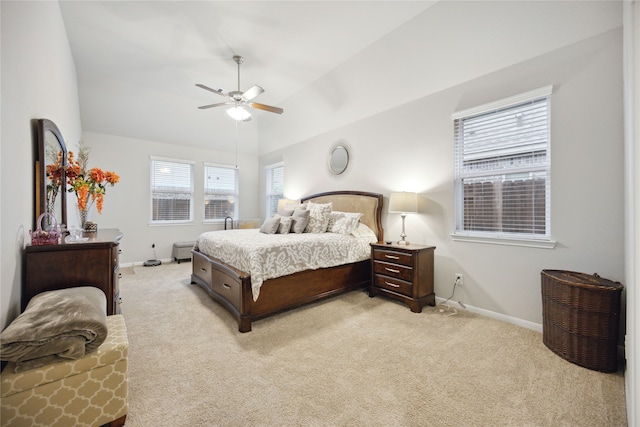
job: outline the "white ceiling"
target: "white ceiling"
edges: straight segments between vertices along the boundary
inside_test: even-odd
[[[223,101],[221,97],[196,87],[196,83],[227,90],[237,89],[237,66],[231,57],[237,53],[246,59],[241,68],[241,91],[257,83],[266,90],[255,102],[278,106],[371,44],[431,6],[433,2],[417,1],[70,1],[59,1],[77,71],[83,131],[94,132],[228,151],[235,136],[235,123],[224,113],[224,108],[199,110],[197,106]],[[251,142],[241,151],[257,154],[256,134],[260,116],[273,113],[252,110],[254,120],[242,124],[242,134]]]

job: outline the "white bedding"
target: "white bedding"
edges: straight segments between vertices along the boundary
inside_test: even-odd
[[[268,234],[260,233],[258,229],[237,229],[206,232],[198,237],[195,247],[202,252],[251,275],[253,300],[256,301],[259,295],[261,285],[265,280],[282,276],[305,270],[331,267],[360,261],[370,258],[370,243],[376,242],[376,237],[372,233],[359,237],[334,233]]]

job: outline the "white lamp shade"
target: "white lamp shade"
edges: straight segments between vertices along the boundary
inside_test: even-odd
[[[288,205],[296,205],[300,203],[295,200],[294,200],[283,198],[284,199],[280,199],[279,198],[277,207],[279,211],[282,210],[286,209]]]
[[[416,213],[418,210],[418,204],[417,193],[407,192],[398,192],[396,193],[391,193],[389,200],[389,206],[388,211],[392,213]]]
[[[251,115],[246,109],[241,106],[238,106],[227,109],[227,114],[234,119],[238,121],[244,121],[250,118],[252,116]]]

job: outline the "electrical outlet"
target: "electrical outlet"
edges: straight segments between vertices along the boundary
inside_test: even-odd
[[[463,286],[464,284],[463,275],[459,273],[456,273],[455,276],[455,280],[458,286]]]

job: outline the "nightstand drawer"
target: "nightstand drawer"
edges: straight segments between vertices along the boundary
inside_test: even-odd
[[[374,259],[376,260],[388,262],[408,266],[412,266],[412,254],[389,250],[384,250],[374,249]]]
[[[403,294],[408,296],[412,295],[412,283],[386,276],[376,275],[374,278],[374,286],[386,289]]]
[[[374,271],[375,275],[380,274],[407,281],[413,281],[413,270],[411,267],[407,267],[397,264],[390,263],[377,261],[374,261]]]

